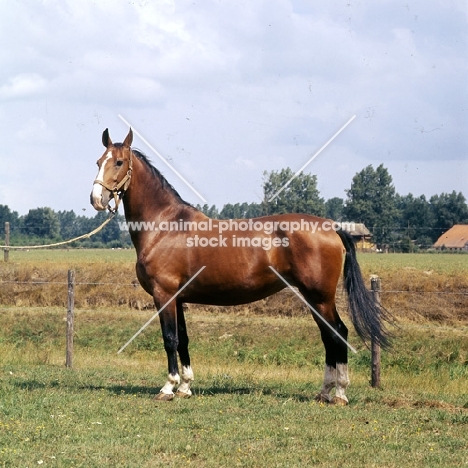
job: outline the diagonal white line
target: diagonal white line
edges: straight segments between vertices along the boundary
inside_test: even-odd
[[[269,267],[293,292],[301,301],[309,307],[312,311],[329,329],[335,333],[337,337],[343,341],[349,349],[351,349],[355,353],[357,353],[356,349],[347,342],[328,322],[317,312],[315,308],[308,303],[288,282],[274,267],[270,266]]]
[[[165,309],[167,305],[177,297],[196,277],[204,270],[206,266],[202,266],[189,280],[189,281],[182,286],[160,309],[157,313],[152,316],[140,329],[137,333],[135,333],[129,341],[123,346],[119,350],[117,354],[119,354],[139,335],[158,315]]]
[[[342,126],[317,152],[292,176],[289,181],[280,188],[276,193],[267,201],[270,202],[276,198],[303,170],[306,167],[334,140],[356,117],[356,114],[349,119],[347,123]]]
[[[190,189],[202,200],[207,204],[207,201],[188,181],[168,162],[149,142],[137,131],[134,128],[121,114],[118,114],[118,117],[127,125],[132,128],[132,130],[151,150],[171,169]]]

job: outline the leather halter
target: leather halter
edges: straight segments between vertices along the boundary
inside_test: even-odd
[[[131,178],[132,174],[132,151],[129,147],[129,166],[126,174],[120,182],[116,184],[113,188],[109,186],[102,181],[96,179],[93,184],[99,184],[112,193],[115,204],[114,208],[110,207],[110,202],[108,203],[107,208],[111,213],[116,213],[121,200],[130,183]]]

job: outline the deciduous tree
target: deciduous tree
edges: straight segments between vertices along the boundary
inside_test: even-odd
[[[43,207],[29,210],[28,214],[24,216],[23,223],[24,231],[26,235],[35,236],[43,238],[50,238],[48,239],[57,238],[60,234],[60,224],[56,213],[50,207]]]
[[[325,208],[324,199],[320,197],[319,191],[317,187],[317,176],[303,173],[294,178],[294,173],[289,167],[280,171],[264,172],[264,179],[263,188],[265,203],[265,214],[302,213],[306,213],[321,216],[325,216]],[[271,201],[269,200],[284,187],[280,194]]]
[[[351,187],[347,192],[347,198],[344,212],[345,220],[364,223],[373,235],[373,240],[380,248],[392,241],[392,233],[399,214],[396,206],[395,189],[392,183],[392,178],[387,169],[381,164],[375,170],[371,164],[353,177]]]

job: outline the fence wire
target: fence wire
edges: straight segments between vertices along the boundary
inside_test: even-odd
[[[468,291],[464,292],[440,291],[423,291],[401,290],[386,290],[382,288],[380,291],[381,294],[392,294],[396,293],[409,294],[432,294],[455,295],[468,296]],[[68,285],[68,281],[22,281],[4,280],[0,280],[0,285],[5,284],[30,285],[43,285],[47,284],[56,285]],[[74,285],[109,286],[126,286],[135,287],[140,286],[139,283],[127,283],[105,282],[79,282],[75,281]],[[341,294],[337,291],[337,297]],[[285,289],[287,291],[292,293],[292,292]]]

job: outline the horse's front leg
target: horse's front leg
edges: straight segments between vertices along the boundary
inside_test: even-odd
[[[177,351],[179,343],[177,321],[176,302],[174,300],[166,306],[159,315],[165,349],[168,361],[168,379],[164,386],[161,388],[160,393],[156,396],[156,400],[167,401],[174,399],[174,387],[180,383],[180,379],[177,358]],[[156,307],[159,308],[159,301],[155,300]]]
[[[190,388],[194,378],[193,372],[190,363],[190,358],[188,348],[189,340],[185,321],[183,304],[179,301],[177,304],[177,320],[179,344],[178,345],[178,352],[182,367],[181,383],[177,390],[177,396],[183,398],[189,398],[192,394]]]

